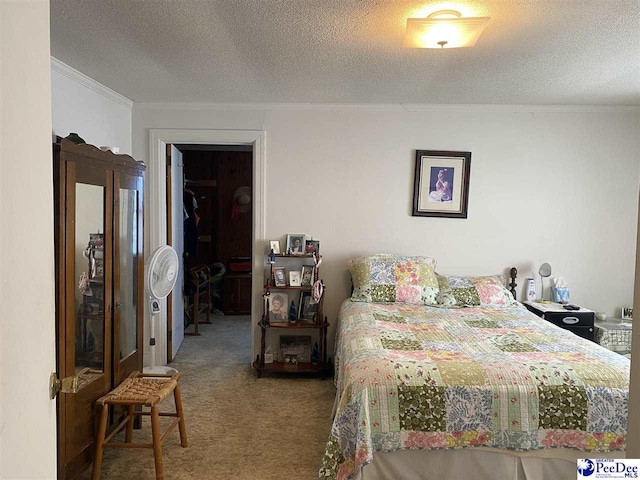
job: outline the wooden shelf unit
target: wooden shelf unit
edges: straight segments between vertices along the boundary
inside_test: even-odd
[[[263,315],[258,324],[261,329],[261,347],[260,352],[253,364],[259,378],[266,372],[281,373],[312,373],[324,376],[330,373],[331,366],[327,359],[327,331],[329,324],[327,317],[323,315],[324,291],[324,283],[319,278],[319,267],[313,263],[313,281],[321,281],[323,293],[317,304],[317,308],[313,318],[284,322],[270,322],[269,315],[271,294],[275,291],[313,292],[313,286],[276,286],[274,279],[274,264],[271,263],[269,279],[265,287],[265,301]],[[283,334],[288,330],[298,332],[302,330],[318,330],[318,363],[304,362],[292,364],[276,361],[272,363],[265,363],[266,337],[268,328],[275,328]],[[296,255],[281,254],[272,256],[276,258],[284,258],[292,260],[302,260],[296,264],[302,269],[302,265],[311,265],[307,262],[314,259],[313,254],[304,254]],[[296,310],[300,312],[300,307]],[[289,305],[286,310],[288,313]]]

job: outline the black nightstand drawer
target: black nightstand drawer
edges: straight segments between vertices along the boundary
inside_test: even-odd
[[[545,320],[573,333],[589,340],[593,341],[595,333],[594,323],[595,315],[593,311],[583,308],[579,310],[566,310],[559,304],[531,302],[524,302],[525,307],[530,311]]]
[[[589,340],[593,342],[594,336],[594,327],[563,327],[563,329],[567,330],[579,336]]]
[[[544,312],[542,316],[545,320],[568,329],[579,327],[593,327],[594,323],[594,312],[576,312],[568,311],[566,312]]]

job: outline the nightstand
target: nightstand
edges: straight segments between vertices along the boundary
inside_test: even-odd
[[[630,354],[631,350],[632,330],[632,325],[630,321],[617,318],[609,318],[603,321],[596,320],[594,325],[595,327],[595,342],[608,349],[626,356]]]
[[[544,303],[532,301],[525,301],[524,304],[529,311],[558,326],[584,338],[593,341],[594,337],[594,325],[595,315],[594,311],[583,308],[576,310],[565,310],[561,304],[549,302]]]

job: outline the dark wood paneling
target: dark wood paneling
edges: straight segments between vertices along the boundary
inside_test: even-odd
[[[236,222],[231,219],[234,191],[241,186],[248,186],[252,188],[252,153],[237,151],[184,151],[183,156],[185,177],[189,180],[201,181],[206,180],[216,180],[216,186],[194,185],[188,187],[198,195],[199,235],[204,241],[199,242],[197,258],[191,260],[191,264],[203,264],[210,265],[220,261],[228,268],[232,257],[243,256],[250,257],[252,253],[252,210],[241,213]]]
[[[221,154],[218,167],[219,181],[218,223],[219,231],[218,236],[219,240],[218,253],[220,260],[228,267],[232,257],[244,256],[249,258],[252,254],[252,210],[240,214],[234,222],[231,217],[234,191],[241,186],[252,186],[252,152],[235,152],[212,152]]]

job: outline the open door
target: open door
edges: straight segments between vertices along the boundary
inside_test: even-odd
[[[183,159],[182,152],[173,145],[168,144],[166,155],[167,162],[166,166],[167,178],[167,244],[173,247],[178,255],[180,266],[175,285],[167,300],[167,362],[171,362],[178,350],[184,338],[184,304],[183,293],[184,271],[184,255],[183,237],[184,233],[183,212]]]

